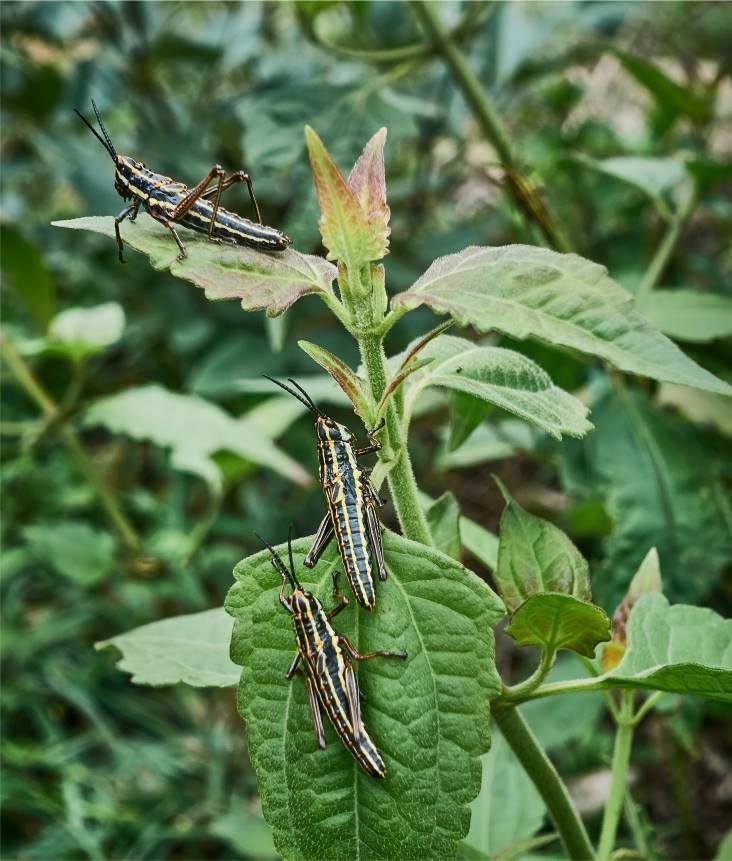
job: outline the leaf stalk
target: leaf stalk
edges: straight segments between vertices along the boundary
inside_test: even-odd
[[[626,793],[626,785],[634,730],[633,709],[633,691],[623,691],[621,695],[620,710],[620,718],[617,725],[611,771],[612,775],[610,792],[604,813],[598,849],[598,858],[603,859],[610,858],[615,842],[618,825]]]

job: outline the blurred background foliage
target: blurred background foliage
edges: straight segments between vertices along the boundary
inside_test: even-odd
[[[254,529],[278,539],[292,519],[301,533],[312,531],[321,493],[294,464],[314,472],[311,428],[286,401],[244,382],[266,373],[312,375],[317,369],[295,344],[299,337],[314,340],[356,365],[355,347],[313,299],[276,321],[242,313],[235,303],[215,304],[130,251],[121,266],[111,241],[49,226],[52,220],[121,210],[108,157],[72,112],[96,99],[118,150],[192,185],[215,163],[251,171],[265,221],[287,231],[300,251],[320,253],[316,202],[303,141],[303,124],[314,126],[345,172],[378,126],[388,126],[387,175],[393,234],[386,275],[391,291],[406,289],[434,258],[472,244],[541,243],[542,234],[505,192],[506,176],[442,59],[425,37],[407,3],[4,2],[2,14],[2,245],[4,333],[56,406],[45,417],[6,369],[3,396],[3,855],[15,858],[265,858],[273,855],[231,690],[137,689],[93,643],[143,623],[222,604],[235,562],[254,548]],[[647,314],[702,365],[730,379],[729,309],[697,318],[682,293],[695,290],[701,304],[729,292],[732,263],[731,7],[724,3],[437,3],[438,14],[477,73],[505,124],[525,175],[538,185],[571,249],[606,266],[626,288],[641,295]],[[438,399],[415,426],[411,444],[421,487],[433,496],[453,490],[465,514],[495,531],[502,504],[489,473],[498,472],[522,505],[562,525],[591,560],[596,598],[611,613],[648,548],[658,546],[669,598],[728,609],[732,552],[729,477],[730,405],[714,395],[632,379],[611,387],[600,369],[568,354],[525,342],[511,345],[540,362],[558,384],[587,398],[596,430],[584,440],[556,444],[495,411],[478,410],[476,428],[450,427],[450,401]],[[650,851],[664,857],[713,857],[731,800],[729,722],[714,703],[674,702],[644,725],[633,780]],[[595,710],[551,751],[571,778],[590,780],[607,766],[611,733]],[[678,239],[653,285],[678,294],[656,303],[643,278],[677,216]],[[391,336],[394,353],[433,322],[427,311],[410,315]],[[501,637],[498,662],[506,677],[523,672],[516,651]],[[102,505],[88,475],[89,464],[112,491]],[[233,192],[226,205],[247,213],[246,195]],[[333,388],[313,382],[313,395],[334,398]]]

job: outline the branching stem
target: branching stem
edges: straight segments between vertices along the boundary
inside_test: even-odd
[[[618,825],[624,802],[634,728],[633,715],[633,691],[621,691],[620,720],[618,721],[611,769],[612,777],[610,792],[604,813],[598,850],[598,859],[608,859],[614,847]]]

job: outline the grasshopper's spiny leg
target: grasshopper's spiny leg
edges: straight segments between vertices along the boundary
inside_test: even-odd
[[[151,217],[169,229],[174,237],[179,249],[179,253],[176,259],[180,262],[186,258],[187,254],[186,250],[175,228],[171,222],[165,215],[156,211],[155,205],[148,205],[148,211]]]
[[[353,737],[356,745],[360,745],[362,737],[362,723],[358,683],[356,679],[355,672],[352,665],[346,661],[344,671],[351,721],[353,729]]]
[[[326,742],[322,718],[315,688],[312,679],[306,674],[309,703],[313,720],[318,746],[322,749],[326,749]]]
[[[367,432],[367,436],[370,441],[371,445],[364,448],[355,450],[355,455],[358,457],[377,452],[382,449],[382,445],[380,441],[374,439],[375,435],[385,427],[385,418],[382,418],[381,420],[374,428]]]
[[[366,524],[371,546],[377,565],[379,577],[383,581],[387,579],[388,573],[385,566],[385,562],[381,532],[381,528],[378,520],[373,502],[369,500],[365,505]]]
[[[313,544],[304,560],[304,565],[309,568],[314,568],[318,561],[334,536],[334,529],[330,512],[327,512],[320,524],[315,537]]]
[[[254,207],[256,214],[258,223],[262,224],[261,216],[257,201],[254,193],[252,181],[250,175],[243,171],[237,171],[228,178],[224,180],[221,189],[222,193],[232,185],[238,182],[242,182],[246,183],[249,193],[250,198]],[[215,189],[209,189],[201,196],[207,199],[215,193]]]
[[[127,206],[116,216],[114,221],[115,229],[115,234],[118,247],[118,255],[120,263],[124,263],[123,254],[123,243],[121,237],[119,226],[122,221],[130,215],[132,220],[136,218],[140,205],[140,201],[136,201],[132,204]]]
[[[219,165],[214,165],[207,175],[193,188],[186,195],[178,204],[173,211],[170,219],[177,222],[194,204],[203,194],[214,179],[218,177],[217,198],[211,220],[211,225],[213,225],[221,191],[221,186],[223,182],[224,172],[223,168]]]
[[[343,635],[339,635],[339,640],[354,659],[360,661],[369,660],[378,657],[391,657],[405,659],[408,657],[407,652],[381,651],[375,652],[364,655],[358,652],[348,638]]]
[[[327,613],[328,619],[331,619],[343,610],[349,603],[348,598],[344,595],[339,593],[337,583],[339,573],[338,569],[334,569],[332,575],[333,583],[332,596],[338,603],[335,608]]]

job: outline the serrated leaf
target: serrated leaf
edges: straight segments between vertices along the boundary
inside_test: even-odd
[[[633,298],[610,277],[605,268],[573,254],[563,254],[532,246],[510,245],[502,247],[469,247],[461,252],[438,259],[407,291],[396,295],[391,302],[394,307],[413,308],[425,304],[440,314],[448,314],[462,325],[470,324],[481,332],[496,330],[519,339],[531,337],[600,357],[626,372],[731,395],[732,387],[699,366],[681,352],[675,344],[650,326],[633,308]]]
[[[602,609],[588,602],[577,599],[571,594],[545,592],[530,597],[515,610],[505,631],[521,646],[537,646],[552,654],[561,649],[567,649],[589,658],[593,658],[596,644],[610,639],[610,620]]]
[[[586,419],[588,410],[581,402],[554,385],[548,375],[535,363],[520,353],[496,347],[480,347],[465,339],[443,334],[422,349],[422,357],[432,359],[428,367],[414,375],[404,408],[408,416],[418,396],[427,386],[437,386],[463,392],[498,406],[526,420],[558,439],[564,434],[581,437],[593,427]]]
[[[266,254],[252,249],[212,243],[199,235],[180,227],[180,233],[189,254],[183,261],[176,261],[178,249],[167,228],[145,215],[140,215],[134,223],[126,221],[120,225],[124,243],[148,256],[153,267],[158,270],[167,269],[175,276],[191,282],[204,290],[208,300],[239,299],[245,311],[264,310],[270,318],[280,315],[296,301],[306,295],[330,293],[337,270],[321,257],[302,254],[290,248],[278,253]],[[114,238],[114,219],[110,217],[87,217],[72,220],[52,222],[54,226],[92,231]]]
[[[71,581],[85,585],[96,583],[112,574],[115,568],[115,557],[116,551],[114,539],[107,533],[96,530],[86,524],[69,521],[59,521],[52,524],[35,525],[27,526],[23,531],[23,536],[34,557],[50,564],[54,570]]]
[[[370,424],[372,416],[372,410],[369,405],[370,399],[365,390],[362,382],[353,370],[339,358],[324,348],[304,340],[300,340],[297,345],[330,374],[349,399],[355,411],[365,424]]]
[[[687,289],[655,290],[638,298],[638,309],[648,321],[660,331],[677,340],[695,343],[706,343],[719,338],[725,338],[732,335],[732,299],[726,296]]]
[[[349,175],[348,185],[366,216],[373,241],[381,245],[376,259],[380,259],[388,253],[389,243],[388,239],[390,231],[389,225],[390,211],[386,201],[385,169],[383,152],[388,129],[382,127],[367,143]]]
[[[324,245],[328,250],[328,260],[343,260],[353,269],[366,262],[380,259],[383,255],[383,241],[373,235],[368,217],[362,208],[315,131],[306,125],[305,136],[321,211],[319,226]]]
[[[457,500],[452,492],[447,491],[428,507],[425,512],[434,544],[438,549],[454,559],[460,560],[461,554],[460,527],[460,509]]]
[[[143,387],[127,389],[120,393],[97,401],[85,412],[84,421],[85,426],[101,425],[116,433],[122,433],[139,440],[149,440],[158,445],[172,449],[172,465],[181,470],[199,475],[218,493],[221,485],[221,475],[212,457],[218,450],[230,451],[255,464],[268,467],[298,484],[305,485],[312,480],[310,475],[298,464],[282,451],[256,426],[247,426],[246,417],[234,419],[217,406],[198,397],[171,392],[158,385],[151,384]]]
[[[125,324],[125,316],[123,308],[115,301],[88,308],[69,308],[56,315],[49,324],[48,339],[51,345],[60,345],[74,357],[79,358],[96,353],[115,343],[121,338]]]
[[[278,603],[279,580],[265,552],[240,562],[225,607],[236,618],[231,657],[243,667],[238,706],[247,724],[250,755],[256,769],[265,817],[273,826],[276,848],[287,859],[421,858],[453,856],[457,842],[468,832],[470,803],[480,787],[480,756],[488,747],[487,703],[501,688],[493,666],[492,626],[502,613],[501,601],[478,578],[446,555],[387,532],[384,541],[389,580],[379,585],[377,613],[365,614],[353,604],[333,622],[362,652],[374,649],[407,649],[408,662],[377,660],[357,669],[366,697],[362,705],[364,720],[387,763],[387,778],[378,781],[363,773],[327,724],[327,749],[318,750],[302,676],[289,682],[283,677],[295,650],[291,621]],[[335,550],[312,572],[301,565],[310,543],[309,537],[293,543],[296,569],[305,587],[314,590],[329,608],[331,571],[335,564]]]
[[[197,687],[223,687],[237,685],[241,671],[229,658],[229,647],[233,623],[222,607],[210,610],[171,618],[145,625],[96,644],[98,650],[112,645],[121,652],[122,658],[116,665],[120,670],[132,674],[133,683],[160,686],[182,682]]]
[[[507,503],[501,518],[497,565],[494,576],[496,584],[509,612],[515,611],[527,598],[541,593],[554,592],[567,594],[587,603],[591,598],[588,563],[565,533],[548,521],[524,510],[498,482]]]

